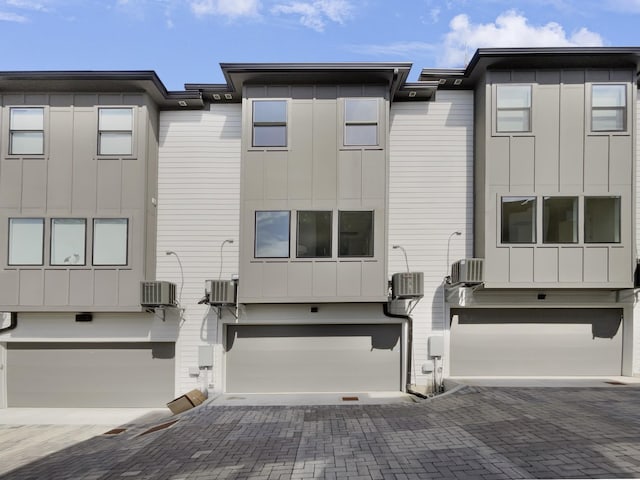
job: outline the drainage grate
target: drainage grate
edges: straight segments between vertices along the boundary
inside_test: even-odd
[[[155,426],[141,433],[139,436],[141,436],[165,429],[169,427],[178,422],[178,420],[173,420],[175,421],[172,421]]]
[[[346,397],[342,397],[342,401],[357,401],[360,399],[356,396],[348,396]]]
[[[124,432],[127,430],[124,428],[115,428],[113,429],[108,431],[103,434],[105,435],[116,435]]]
[[[603,383],[605,383],[613,385],[627,385],[627,384],[622,382],[616,381],[607,381]]]

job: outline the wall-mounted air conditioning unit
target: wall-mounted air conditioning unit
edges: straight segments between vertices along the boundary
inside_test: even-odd
[[[160,281],[144,282],[141,282],[141,305],[147,307],[165,307],[176,306],[176,285],[173,283],[165,281]]]
[[[205,280],[205,291],[207,302],[212,305],[232,305],[236,303],[236,282],[232,280]]]
[[[406,272],[402,273],[396,273],[392,275],[392,298],[397,299],[407,299],[422,298],[424,295],[424,277],[423,272]]]
[[[484,282],[484,259],[478,258],[474,258],[470,259],[462,259],[454,263],[451,268],[451,284],[479,284]]]

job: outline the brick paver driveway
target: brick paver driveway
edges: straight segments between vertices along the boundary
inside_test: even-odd
[[[640,387],[616,386],[608,388],[501,388],[469,387],[433,400],[414,404],[272,407],[204,406],[173,418],[179,421],[168,427],[142,435],[148,429],[159,424],[136,425],[117,435],[102,435],[9,472],[5,478],[144,479],[208,479],[237,478],[272,479],[307,478],[416,478],[577,478],[594,477],[640,478]]]

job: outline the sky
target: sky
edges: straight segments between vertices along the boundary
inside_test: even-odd
[[[185,83],[224,83],[219,63],[272,62],[409,62],[413,65],[408,81],[416,81],[421,68],[464,67],[477,48],[504,47],[587,46],[640,46],[640,0],[99,0],[0,0],[0,71],[35,70],[154,70],[169,90],[182,90]]]

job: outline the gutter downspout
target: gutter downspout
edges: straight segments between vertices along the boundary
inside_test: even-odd
[[[413,321],[412,317],[408,315],[396,314],[390,312],[388,306],[388,301],[383,304],[383,311],[385,316],[393,318],[400,318],[406,320],[408,326],[407,351],[407,368],[405,380],[405,386],[407,393],[409,393],[420,398],[425,399],[429,398],[429,397],[419,392],[417,392],[411,389],[411,371],[412,367],[413,333]]]
[[[11,320],[10,325],[6,327],[0,328],[0,334],[14,329],[17,327],[18,323],[18,313],[16,312],[12,312],[10,313],[11,317]]]

